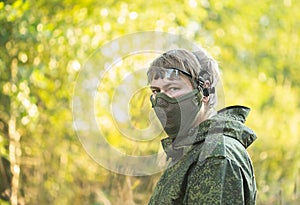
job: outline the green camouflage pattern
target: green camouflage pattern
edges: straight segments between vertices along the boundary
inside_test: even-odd
[[[197,129],[191,131],[188,136],[181,138],[176,138],[174,142],[171,138],[162,139],[162,144],[168,158],[172,159],[170,164],[161,177],[157,184],[150,200],[149,205],[178,205],[183,204],[194,205],[254,205],[256,198],[256,185],[252,163],[246,149],[256,138],[255,133],[250,129],[244,125],[245,121],[250,109],[242,106],[232,106],[223,109],[216,115],[209,119],[201,123]]]

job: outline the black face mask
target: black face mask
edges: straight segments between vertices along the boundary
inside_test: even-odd
[[[193,128],[194,124],[196,120],[196,117],[200,109],[202,104],[201,100],[203,95],[196,89],[182,96],[175,98],[170,97],[163,93],[156,94],[155,99],[152,95],[150,99],[156,114],[168,136],[175,139],[178,136],[182,136],[187,135],[191,128]]]

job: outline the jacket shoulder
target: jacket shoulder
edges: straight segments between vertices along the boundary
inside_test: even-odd
[[[198,160],[200,163],[205,161],[206,159],[211,158],[235,158],[234,153],[243,152],[245,151],[245,149],[241,143],[238,140],[231,138],[219,133],[220,134],[213,134],[206,137],[204,142],[202,144],[200,151]]]

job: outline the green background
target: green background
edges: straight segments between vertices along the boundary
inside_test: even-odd
[[[255,168],[258,190],[258,204],[297,204],[300,200],[300,151],[299,147],[300,99],[300,77],[299,73],[300,45],[300,1],[292,0],[265,0],[261,1],[229,0],[218,1],[200,0],[173,1],[159,0],[148,1],[140,0],[131,1],[53,0],[24,0],[8,1],[0,1],[0,152],[2,161],[10,161],[10,169],[13,175],[10,202],[0,199],[0,204],[71,204],[75,205],[126,204],[146,204],[160,173],[151,176],[135,177],[126,176],[111,172],[98,164],[86,153],[75,133],[72,122],[72,94],[76,79],[86,60],[97,48],[117,38],[127,34],[144,31],[161,31],[179,35],[204,47],[216,58],[220,65],[226,106],[240,104],[251,107],[252,110],[246,123],[257,133],[259,139],[248,149]],[[111,143],[131,153],[142,152],[146,145],[141,145],[138,151],[125,148],[131,143],[122,141],[121,136],[112,126],[107,129],[112,131],[106,134],[111,137]],[[5,188],[5,181],[9,172],[1,169],[0,188]],[[150,152],[155,150],[159,144],[159,140],[151,145]],[[107,110],[99,109],[99,115],[104,115]],[[133,116],[138,115],[132,111]]]

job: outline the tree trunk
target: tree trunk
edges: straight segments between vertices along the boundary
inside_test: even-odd
[[[12,174],[11,194],[10,199],[11,205],[18,205],[18,192],[19,186],[20,164],[20,155],[21,157],[20,139],[21,135],[18,132],[16,128],[16,119],[18,110],[17,107],[17,99],[16,101],[15,96],[12,92],[10,104],[10,118],[8,123],[9,129],[8,127],[9,139],[9,159],[11,164],[10,166]],[[18,69],[17,65],[19,60],[15,59],[12,61],[11,68],[11,85],[15,85],[17,79],[16,78]]]

